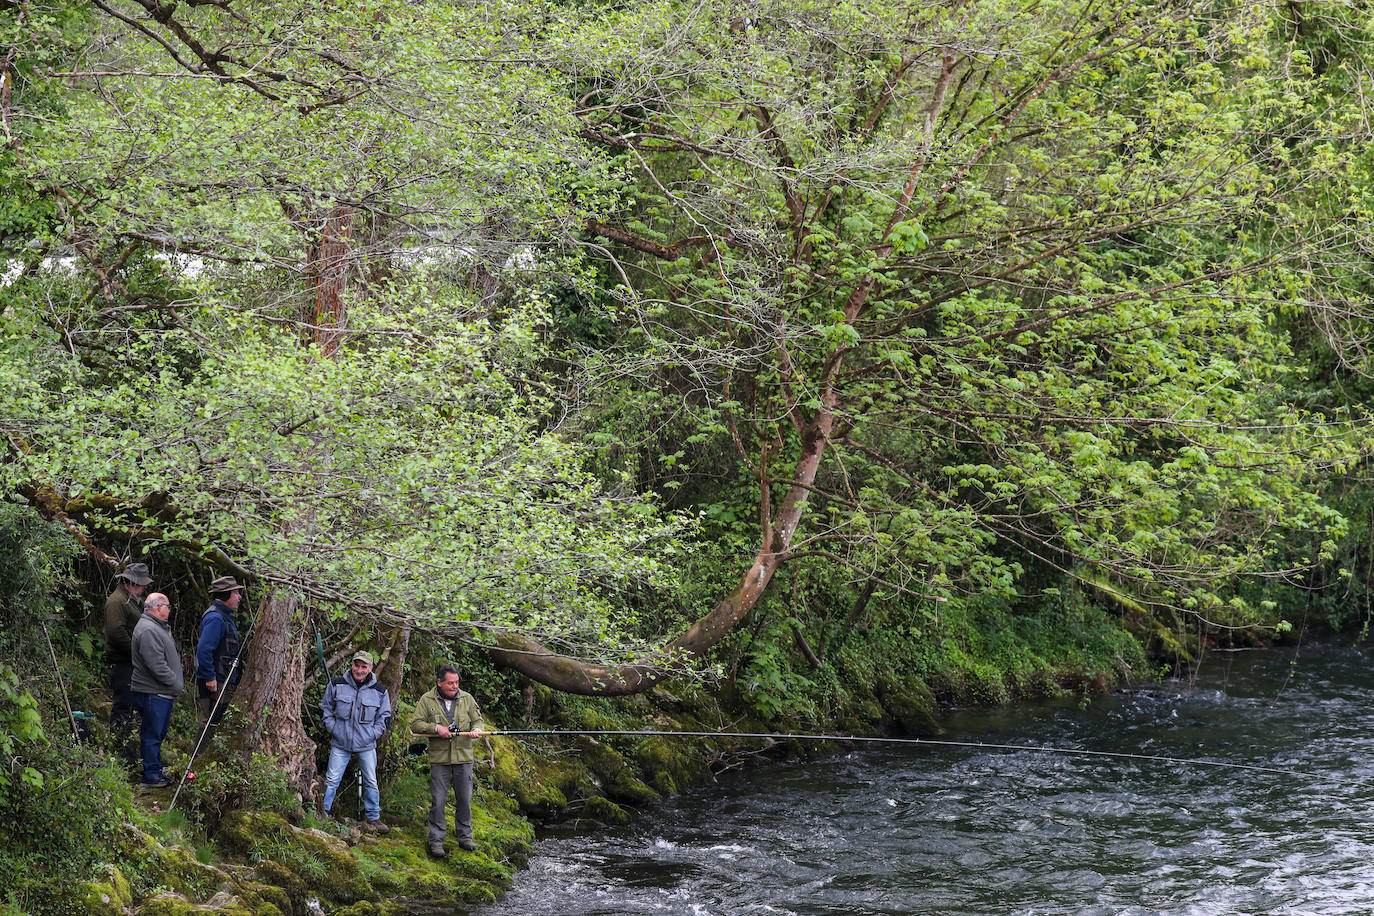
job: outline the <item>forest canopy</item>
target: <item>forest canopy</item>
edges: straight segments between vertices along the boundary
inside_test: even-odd
[[[1355,5],[1204,2],[1200,0],[895,2],[419,3],[0,2],[3,84],[0,486],[110,565],[165,550],[264,585],[263,644],[301,654],[307,622],[329,616],[473,640],[531,678],[571,692],[633,693],[711,651],[776,593],[782,568],[852,619],[877,595],[896,634],[920,633],[937,605],[978,595],[1029,601],[1075,588],[1134,614],[1182,615],[1222,627],[1276,624],[1279,590],[1344,555],[1348,523],[1331,489],[1368,454],[1363,405],[1370,207],[1365,23]],[[258,667],[250,699],[293,716],[300,662]],[[798,617],[797,643],[819,660]]]

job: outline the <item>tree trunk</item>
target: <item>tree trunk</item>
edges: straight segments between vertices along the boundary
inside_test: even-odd
[[[531,639],[507,635],[490,652],[496,662],[516,670],[538,682],[564,692],[582,695],[623,696],[644,692],[679,667],[680,663],[704,656],[756,606],[787,554],[818,472],[834,424],[833,391],[825,397],[826,404],[803,436],[803,449],[788,492],[775,519],[765,519],[764,542],[734,589],[708,613],[667,645],[668,663],[634,663],[617,666],[597,665],[553,652]]]
[[[275,589],[268,592],[252,635],[252,646],[247,658],[237,700],[249,723],[242,748],[246,754],[258,750],[275,758],[308,802],[314,798],[318,784],[313,742],[306,733],[301,718],[309,628],[300,618],[301,610],[294,598]]]
[[[379,683],[387,690],[394,710],[403,679],[405,666],[412,629],[408,624],[386,631],[384,636],[386,643],[374,672]]]
[[[315,296],[312,335],[322,354],[329,357],[337,350],[342,340],[345,317],[344,294],[348,284],[351,264],[355,258],[351,234],[355,213],[351,208],[339,206],[330,211],[324,218],[319,237],[310,250],[310,264]]]
[[[307,624],[308,611],[298,606],[295,598],[275,589],[269,591],[255,630],[252,652],[245,670],[239,703],[251,722],[244,751],[260,750],[276,759],[308,802],[314,799],[319,788],[313,746],[301,719],[310,628]],[[315,296],[311,336],[325,358],[336,352],[342,340],[345,317],[345,293],[354,256],[352,233],[355,210],[338,205],[323,217],[319,236],[308,252],[308,265]]]

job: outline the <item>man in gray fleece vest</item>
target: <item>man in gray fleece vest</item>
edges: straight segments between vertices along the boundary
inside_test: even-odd
[[[183,668],[169,627],[170,605],[168,598],[163,593],[152,593],[146,598],[143,615],[134,628],[131,641],[133,670],[131,684],[135,707],[142,714],[139,735],[143,771],[142,785],[153,788],[164,788],[174,781],[162,772],[161,745],[167,734],[174,702],[184,687]]]

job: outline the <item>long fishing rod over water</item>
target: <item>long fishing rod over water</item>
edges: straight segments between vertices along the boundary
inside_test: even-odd
[[[1034,745],[1005,744],[904,737],[874,737],[803,733],[751,733],[704,731],[527,729],[497,730],[488,729],[484,734],[506,736],[665,737],[688,738],[732,738],[736,739],[832,741],[842,743],[874,743],[965,748],[1005,751],[1034,751],[1069,756],[1112,758],[1182,765],[1221,768],[1286,776],[1307,780],[1311,775],[1285,769],[1258,765],[1170,756]]]

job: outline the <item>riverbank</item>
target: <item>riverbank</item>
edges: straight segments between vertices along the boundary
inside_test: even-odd
[[[611,825],[629,822],[646,806],[733,769],[837,753],[844,746],[828,741],[652,736],[496,736],[478,768],[474,812],[475,853],[453,849],[443,861],[430,858],[425,851],[426,769],[423,759],[403,755],[384,768],[383,817],[393,828],[381,837],[363,832],[356,821],[333,821],[306,810],[267,760],[206,760],[183,791],[180,811],[166,811],[172,790],[136,790],[128,796],[129,821],[105,864],[52,912],[181,916],[198,913],[363,916],[439,913],[497,898],[517,877],[531,850],[535,825],[559,822]],[[736,683],[709,690],[699,684],[673,684],[642,696],[613,700],[573,698],[533,687],[530,708],[538,717],[519,726],[560,730],[763,733],[797,730],[798,720],[762,719],[743,710]],[[863,735],[938,736],[943,709],[981,700],[986,685],[968,681],[961,691],[937,693],[923,679],[889,677],[850,691],[838,717],[821,731]],[[1055,692],[1104,690],[1114,679],[1065,667],[1056,674],[1042,673]],[[175,765],[180,750],[174,743],[168,752]]]

